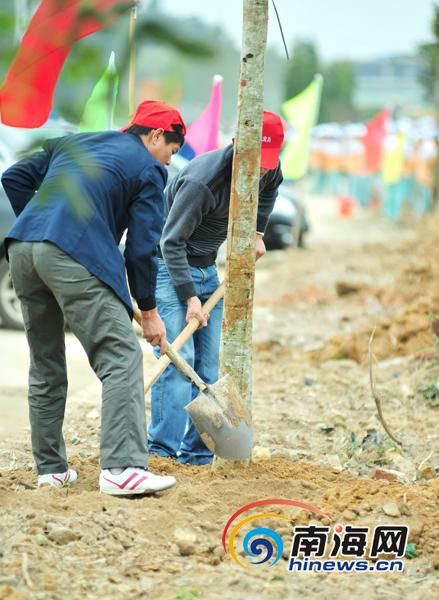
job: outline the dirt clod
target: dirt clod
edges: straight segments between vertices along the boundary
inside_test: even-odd
[[[57,527],[55,526],[49,530],[47,535],[48,539],[60,545],[68,544],[81,538],[81,534],[70,529],[63,527]]]

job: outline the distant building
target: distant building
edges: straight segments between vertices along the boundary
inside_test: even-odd
[[[354,97],[355,104],[359,109],[376,108],[391,108],[397,106],[408,112],[425,112],[433,109],[433,99],[426,99],[424,89],[419,82],[419,78],[422,67],[422,62],[420,58],[415,56],[393,56],[355,63],[356,81],[356,89]]]

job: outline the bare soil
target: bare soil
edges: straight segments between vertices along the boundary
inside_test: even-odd
[[[369,213],[358,213],[349,219],[340,219],[330,198],[319,198],[307,202],[313,230],[306,249],[269,253],[258,265],[254,323],[254,416],[256,437],[253,461],[249,465],[225,464],[215,468],[182,466],[169,460],[151,457],[151,470],[176,475],[178,486],[160,495],[138,499],[114,498],[98,494],[99,387],[84,358],[70,362],[70,380],[76,383],[68,401],[65,430],[71,466],[78,470],[79,481],[69,489],[32,489],[35,483],[28,431],[22,427],[0,441],[0,598],[82,599],[87,598],[219,599],[288,598],[298,594],[306,598],[439,598],[439,357],[436,347],[436,316],[439,312],[439,246],[435,215],[427,222],[402,226],[385,223]],[[405,573],[338,573],[290,574],[287,570],[292,525],[319,522],[314,515],[287,507],[274,511],[291,519],[272,526],[285,538],[284,559],[273,567],[248,565],[244,570],[221,548],[221,533],[229,517],[244,504],[267,498],[286,498],[311,503],[329,516],[320,522],[358,525],[405,524],[410,526],[409,542],[415,545],[416,558],[405,558]],[[368,348],[371,334],[375,328],[372,350],[376,387],[386,422],[401,446],[393,442],[383,430],[370,389]],[[0,415],[7,409],[7,422],[13,422],[14,405],[25,402],[24,388],[15,393],[0,380]],[[149,369],[154,358],[145,350],[145,371]]]

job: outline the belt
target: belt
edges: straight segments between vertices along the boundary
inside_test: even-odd
[[[191,266],[203,268],[214,265],[217,257],[217,253],[212,253],[207,255],[187,255],[187,260],[189,265]],[[160,258],[164,258],[159,247],[157,250],[157,256]]]
[[[216,257],[216,253],[206,255],[187,255],[187,259],[190,266],[199,267],[204,268],[215,264]]]

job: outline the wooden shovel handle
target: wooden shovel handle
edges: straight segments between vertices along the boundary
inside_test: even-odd
[[[180,350],[187,341],[199,327],[199,322],[196,318],[192,318],[190,321],[177,337],[172,344],[172,348],[176,351]],[[149,379],[146,381],[145,388],[145,394],[149,390],[172,361],[167,355],[162,355],[156,362]],[[222,282],[205,303],[202,308],[202,312],[205,314],[209,314],[223,296],[225,289],[225,282]],[[134,307],[134,317],[137,323],[141,325],[142,319],[140,310]]]
[[[198,375],[194,370],[180,354],[170,345],[169,345],[165,355],[170,358],[176,367],[189,379],[198,387],[200,391],[204,391],[208,387],[205,383]]]

